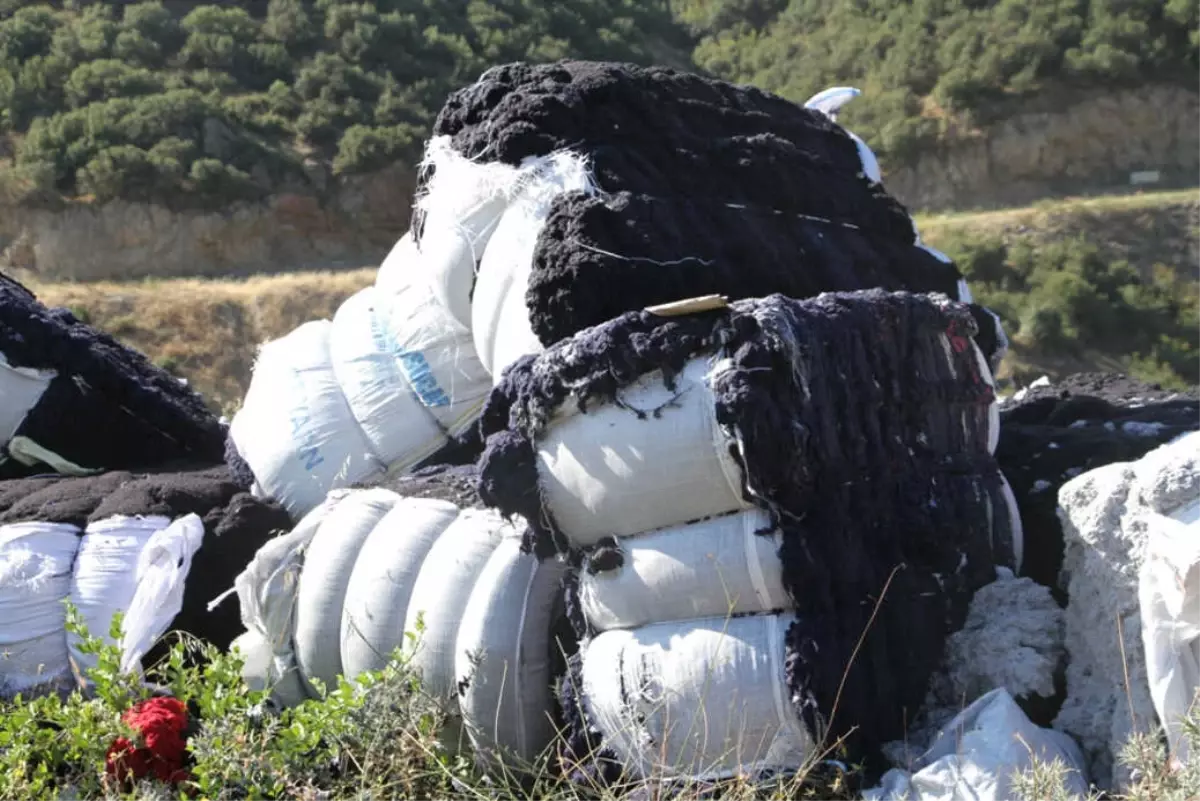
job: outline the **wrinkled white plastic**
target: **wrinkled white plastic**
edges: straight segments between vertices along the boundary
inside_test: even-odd
[[[153,534],[141,551],[137,566],[137,585],[123,621],[121,645],[123,670],[134,671],[141,659],[167,630],[182,609],[186,582],[195,553],[202,547],[205,533],[201,518],[193,513],[179,518]]]
[[[142,550],[155,534],[171,524],[170,518],[163,516],[132,516],[118,515],[89,523],[81,538],[71,580],[70,600],[77,608],[90,636],[99,638],[107,644],[112,644],[109,634],[113,616],[117,612],[127,613],[138,588],[138,566]],[[71,655],[81,670],[93,667],[98,659],[96,655],[82,653],[79,649],[80,642],[74,634],[68,634],[67,640]],[[129,631],[130,622],[127,618],[123,624]]]
[[[1066,789],[1070,798],[1086,798],[1088,787],[1081,754],[1075,743],[1064,733],[1039,727],[1030,722],[1005,689],[996,689],[979,698],[951,721],[913,768],[913,773],[900,769],[889,770],[882,778],[880,786],[864,792],[865,801],[1007,801],[1014,797],[1012,776],[1031,767],[1035,759],[1047,763],[1057,760],[1067,766]]]
[[[556,559],[538,560],[535,556],[521,552],[519,536],[503,537],[475,581],[456,638],[455,666],[463,725],[479,759],[519,771],[530,764],[551,744],[555,735],[552,660],[552,648],[559,647],[552,639],[553,614],[560,609],[561,582],[568,569],[566,563]]]
[[[544,497],[561,530],[577,545],[591,545],[607,535],[626,536],[751,507],[741,494],[741,471],[729,453],[730,442],[715,420],[715,401],[709,376],[728,364],[723,360],[714,367],[706,357],[691,360],[677,378],[675,390],[667,390],[658,371],[645,375],[619,394],[625,408],[615,404],[598,406],[581,415],[569,402],[557,413],[537,445],[538,471]],[[634,409],[646,412],[640,420]]]
[[[795,621],[792,615],[753,615],[730,619],[718,618],[655,624],[631,630],[614,630],[602,633],[584,646],[582,692],[589,716],[604,736],[604,741],[634,776],[653,779],[680,777],[699,779],[727,777],[743,772],[802,767],[814,747],[789,698],[784,669],[786,629]]]
[[[477,354],[494,380],[498,380],[506,367],[524,354],[540,352],[544,348],[533,332],[528,308],[525,301],[537,241],[556,198],[566,192],[596,193],[596,189],[586,161],[573,153],[560,152],[542,158],[528,159],[522,164],[521,192],[514,197],[500,220],[483,254],[472,300],[471,325]]]
[[[23,367],[12,367],[3,353],[0,353],[0,448],[16,434],[27,415],[36,405],[57,373],[53,370],[40,370]]]
[[[410,597],[404,628],[405,632],[412,632],[417,638],[405,648],[411,656],[411,665],[422,679],[422,691],[440,704],[449,717],[443,739],[448,748],[455,749],[460,741],[458,694],[455,669],[455,648],[460,625],[470,597],[470,591],[503,535],[515,536],[515,530],[493,511],[465,509],[440,535],[423,562]]]
[[[436,136],[428,144],[421,168],[433,167],[433,173],[423,193],[416,199],[415,206],[424,216],[419,245],[421,270],[439,303],[464,327],[471,324],[471,291],[476,268],[512,194],[518,189],[522,173],[519,168],[496,161],[472,161],[453,150],[451,136]]]
[[[269,666],[265,675],[258,678],[270,687],[276,700],[285,707],[300,703],[308,697],[306,687],[299,674],[293,641],[295,626],[297,595],[305,550],[319,529],[321,523],[351,491],[343,490],[331,493],[320,505],[304,516],[292,531],[269,541],[260,548],[246,568],[235,579],[234,590],[238,596],[241,620],[246,629],[264,642],[270,653]]]
[[[65,637],[66,609],[62,602],[69,598],[73,563],[79,546],[80,530],[73,525],[35,522],[0,525],[0,693],[15,693],[62,676],[70,671],[69,656]]]
[[[328,688],[335,686],[338,678],[343,672],[340,645],[342,610],[354,565],[363,543],[382,519],[401,499],[396,493],[381,487],[353,492],[348,495],[330,511],[307,546],[298,586],[294,639],[297,664],[310,693],[316,695],[313,679],[319,679]]]
[[[386,666],[394,650],[405,642],[404,625],[413,588],[426,556],[440,535],[458,516],[459,510],[453,503],[431,499],[401,498],[374,527],[358,552],[341,612],[340,646],[343,669],[349,679],[365,671],[380,670]]]
[[[1142,633],[1150,691],[1155,710],[1165,728],[1172,755],[1182,763],[1188,762],[1192,756],[1182,730],[1182,722],[1194,705],[1200,685],[1200,497],[1167,515],[1148,513],[1147,518],[1148,534],[1145,557],[1139,572],[1138,595],[1142,621]]]
[[[445,433],[405,378],[396,352],[404,353],[405,344],[388,331],[393,307],[405,307],[415,293],[413,289],[402,289],[389,296],[377,291],[375,287],[366,287],[345,300],[335,314],[330,336],[331,361],[334,373],[354,417],[367,439],[376,458],[391,469],[405,470],[433,453],[448,441]],[[449,402],[449,397],[435,384],[428,391]],[[419,326],[422,321],[412,320],[413,327]],[[416,357],[425,358],[418,350]]]
[[[758,534],[771,526],[768,515],[756,509],[619,539],[623,565],[614,570],[594,573],[585,569],[579,573],[579,599],[588,622],[599,631],[640,626],[649,623],[791,609],[793,605],[782,584],[782,567],[777,554],[781,541],[778,531]]]
[[[262,346],[244,402],[232,420],[230,432],[240,454],[250,467],[262,492],[283,504],[293,518],[300,517],[320,504],[330,490],[361,482],[383,471],[384,465],[372,454],[370,444],[354,417],[333,371],[330,352],[331,321],[319,320],[303,324],[285,336]]]
[[[832,87],[818,93],[805,102],[804,107],[821,112],[835,122],[842,106],[851,100],[861,95],[861,90],[853,87]],[[852,132],[845,130],[856,144],[864,174],[874,183],[882,183],[882,177],[876,156],[863,140]]]

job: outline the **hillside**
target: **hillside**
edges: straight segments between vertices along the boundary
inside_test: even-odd
[[[1050,203],[1031,208],[920,219],[927,240],[960,259],[978,297],[1001,311],[1015,344],[1001,375],[1025,383],[1036,377],[1094,369],[1124,369],[1165,383],[1200,382],[1200,286],[1193,268],[1200,241],[1200,195],[1190,192]],[[43,302],[70,307],[77,315],[117,336],[192,383],[219,409],[232,414],[246,390],[257,343],[283,335],[307,320],[331,316],[345,297],[374,280],[374,267],[348,271],[302,273],[237,280],[178,279],[120,283],[32,283]],[[1096,289],[1080,288],[1080,275],[1087,275]]]
[[[19,205],[54,205],[63,199],[151,201],[171,208],[218,207],[289,192],[326,195],[342,177],[396,166],[411,174],[430,123],[448,93],[499,62],[577,57],[651,62],[696,69],[774,90],[798,101],[831,84],[854,82],[867,93],[850,107],[845,120],[871,143],[892,172],[913,164],[939,141],[969,140],[990,124],[1019,112],[1059,110],[1088,92],[1172,85],[1194,94],[1198,57],[1197,6],[1186,0],[1079,0],[1075,2],[932,0],[902,4],[832,0],[553,0],[428,0],[419,4],[392,0],[272,0],[233,4],[0,0],[0,198]],[[1178,96],[1158,104],[1152,140],[1165,139],[1164,117],[1178,109]],[[1137,151],[1140,131],[1111,132]],[[1139,161],[1175,160],[1154,151]]]

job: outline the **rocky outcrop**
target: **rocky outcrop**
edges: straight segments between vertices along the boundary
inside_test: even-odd
[[[18,207],[0,209],[0,270],[45,281],[130,279],[170,276],[225,276],[319,268],[376,266],[407,228],[415,181],[407,170],[395,167],[373,174],[343,179],[321,196],[286,192],[271,196],[264,204],[239,203],[222,210],[173,210],[153,204],[116,201],[101,205],[73,203],[59,209]]]
[[[1200,93],[1180,86],[1162,85],[1125,90],[1073,93],[1060,102],[1049,96],[1031,102],[1031,110],[1015,115],[971,135],[953,136],[953,144],[921,155],[914,164],[892,169],[884,162],[884,181],[889,192],[911,207],[927,210],[1024,205],[1042,197],[1128,187],[1132,171],[1159,170],[1163,185],[1194,186],[1200,166],[1200,130],[1195,123],[1200,111]]]

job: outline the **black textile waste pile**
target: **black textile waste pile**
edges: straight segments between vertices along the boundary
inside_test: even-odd
[[[796,300],[779,295],[736,302],[727,309],[667,319],[645,311],[628,313],[512,365],[490,398],[480,422],[488,446],[480,463],[480,498],[503,513],[521,515],[530,526],[525,546],[543,557],[572,548],[538,494],[536,440],[558,405],[574,402],[582,411],[615,399],[618,391],[646,373],[662,369],[668,386],[689,359],[707,352],[732,359],[735,368],[714,383],[717,421],[739,446],[730,449],[743,471],[743,497],[768,512],[781,528],[784,580],[800,619],[788,634],[787,672],[794,702],[813,735],[827,743],[846,734],[854,757],[873,758],[878,745],[902,737],[924,698],[929,677],[940,661],[944,638],[962,625],[972,593],[995,578],[996,564],[1012,565],[1012,545],[998,467],[987,450],[987,408],[994,397],[966,340],[976,333],[976,322],[964,305],[921,295],[875,290]],[[572,710],[569,694],[564,700],[573,744],[588,741],[581,709]],[[953,345],[950,360],[939,336],[944,333]],[[845,674],[837,715],[829,720]],[[995,529],[988,518],[988,499],[997,516]],[[865,630],[865,640],[856,658],[850,658]]]
[[[157,515],[175,519],[195,512],[203,521],[206,538],[194,558],[186,581],[183,605],[172,626],[225,649],[243,630],[237,603],[229,600],[208,612],[208,603],[226,591],[268,538],[291,529],[292,521],[277,503],[253,498],[233,481],[226,467],[197,467],[193,465],[172,465],[150,473],[115,471],[87,477],[41,476],[0,481],[0,525],[30,521],[69,523],[80,527],[118,515]],[[161,643],[147,654],[143,663],[150,664],[165,652]]]
[[[226,431],[197,393],[112,337],[77,320],[67,309],[44,307],[28,289],[0,273],[0,351],[11,366],[54,370],[57,374],[16,432],[70,463],[86,469],[128,470],[149,469],[173,460],[188,459],[207,463],[221,461]],[[0,454],[0,478],[18,477],[48,471],[46,464],[27,465],[8,457],[7,451]]]
[[[1057,512],[1059,490],[1070,478],[1107,464],[1137,460],[1150,451],[1187,432],[1200,429],[1200,389],[1174,393],[1118,374],[1077,374],[1050,385],[1030,388],[1001,403],[1001,434],[996,456],[1018,502],[1024,529],[1024,574],[1055,590],[1061,603],[1066,599],[1057,583],[1064,547],[1063,532]]]
[[[865,177],[854,140],[827,117],[760,90],[665,68],[601,62],[566,61],[545,65],[510,64],[492,69],[450,97],[435,122],[433,136],[450,136],[455,151],[471,159],[516,164],[566,148],[589,159],[600,194],[568,193],[557,198],[537,243],[526,301],[534,333],[545,346],[630,310],[707,294],[724,294],[735,299],[780,293],[802,299],[826,291],[876,288],[939,291],[957,300],[960,271],[915,245],[914,224],[901,204]],[[994,332],[987,332],[980,344],[990,359]],[[417,214],[412,228],[419,243],[423,219]],[[416,191],[422,195],[432,175],[427,169]]]

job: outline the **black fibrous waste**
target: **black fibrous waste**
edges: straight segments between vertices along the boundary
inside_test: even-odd
[[[856,143],[824,115],[760,90],[666,68],[602,62],[564,61],[545,65],[509,64],[489,70],[474,84],[452,94],[439,115],[433,134],[450,136],[454,150],[470,159],[514,164],[565,149],[586,158],[601,196],[570,193],[554,199],[546,226],[538,237],[526,298],[530,323],[544,346],[627,311],[710,293],[737,299],[779,293],[805,298],[823,292],[878,288],[942,293],[956,299],[961,272],[916,245],[913,223],[902,205],[863,174]],[[426,190],[432,167],[419,178],[418,196]],[[424,222],[418,212],[412,226],[419,239]]]
[[[825,116],[758,89],[667,68],[608,62],[563,61],[543,65],[509,64],[486,71],[476,83],[451,94],[435,122],[433,135],[451,135],[454,149],[468,158],[518,165],[526,158],[566,149],[587,155],[601,191],[719,199],[852,222],[884,237],[911,244],[916,236],[904,206],[864,177],[856,145],[846,132]]]
[[[406,498],[425,498],[451,502],[460,508],[484,508],[477,491],[478,471],[475,464],[458,465],[440,464],[416,469],[411,472],[357,485],[358,488],[379,487],[389,489]]]
[[[539,240],[526,299],[534,332],[543,343],[552,343],[632,309],[710,294],[724,294],[732,298],[762,297],[776,292],[801,299],[827,291],[849,291],[873,288],[918,288],[957,297],[958,270],[921,248],[869,236],[855,227],[805,218],[763,207],[731,208],[721,200],[622,194],[608,199],[572,194],[557,200]]]
[[[54,370],[58,373],[16,433],[83,468],[148,469],[182,457],[213,462],[222,458],[225,430],[195,392],[137,352],[78,320],[66,309],[45,307],[24,287],[0,273],[0,350],[11,366]],[[9,458],[0,468],[0,479],[46,471],[44,466],[32,470]]]
[[[291,530],[293,524],[286,512],[275,502],[256,499],[242,490],[225,466],[197,466],[193,464],[172,464],[166,469],[144,473],[116,471],[85,477],[35,477],[0,481],[0,525],[30,521],[67,523],[81,527],[117,515],[157,515],[175,519],[194,512],[204,521],[205,541],[195,554],[186,581],[182,608],[170,628],[185,631],[224,649],[243,631],[238,604],[230,599],[208,612],[208,603],[233,586],[234,579],[247,566],[262,545],[273,536]],[[142,661],[149,666],[165,653],[166,645],[160,642]]]
[[[1080,474],[1111,463],[1135,461],[1153,449],[1200,427],[1200,393],[1194,388],[1186,392],[1173,392],[1118,374],[1079,374],[1045,387],[1030,388],[1020,400],[1009,400],[1001,405],[1001,434],[996,456],[1016,498],[1024,529],[1024,574],[1053,589],[1060,603],[1066,604],[1065,590],[1057,585],[1065,546],[1062,525],[1057,512],[1059,491],[1066,482]]]
[[[534,442],[558,406],[571,401],[582,410],[614,400],[619,389],[658,369],[668,387],[690,358],[709,353],[732,359],[733,369],[715,384],[717,422],[742,445],[731,453],[743,467],[746,499],[764,509],[783,532],[784,581],[800,617],[788,634],[787,675],[796,705],[816,737],[829,728],[827,744],[844,735],[854,754],[872,759],[881,743],[901,738],[924,698],[929,677],[939,663],[945,636],[961,626],[973,591],[994,579],[996,565],[1013,563],[996,461],[987,452],[987,409],[994,397],[967,342],[978,330],[967,306],[933,296],[871,290],[795,300],[778,295],[733,303],[728,309],[670,318],[644,311],[628,313],[510,366],[485,406],[480,424],[488,445],[480,464],[480,497],[504,513],[522,515],[530,528],[524,547],[544,557],[570,547],[539,494]],[[986,500],[1000,517],[995,543]],[[845,674],[836,715],[829,720]],[[950,337],[950,360],[940,337]],[[850,658],[865,630],[858,656]]]

